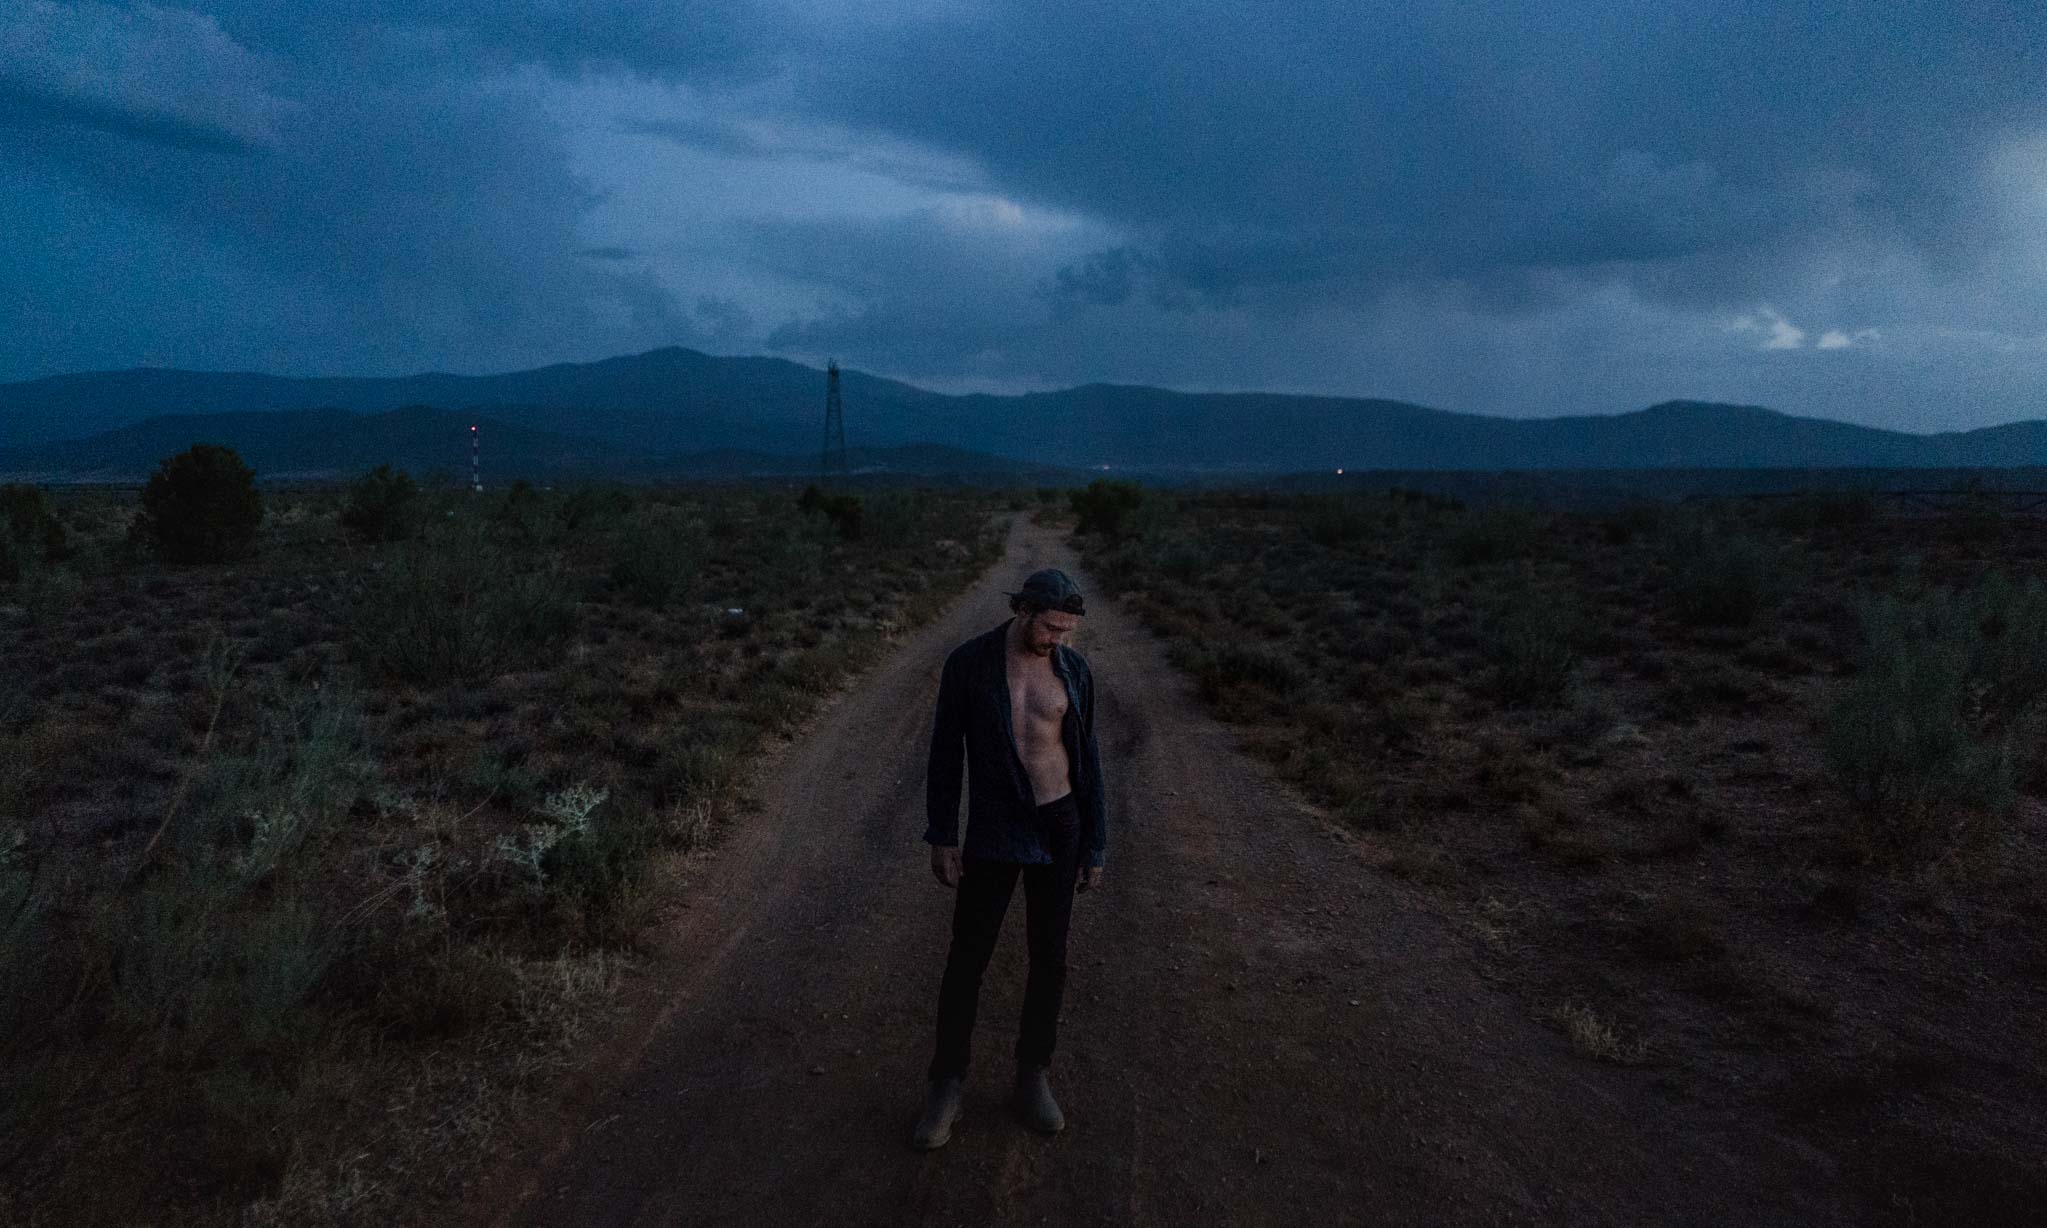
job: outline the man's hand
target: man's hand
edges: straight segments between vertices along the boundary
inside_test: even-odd
[[[1104,867],[1084,866],[1080,868],[1076,887],[1077,891],[1084,892],[1099,884]]]
[[[931,851],[931,869],[940,883],[949,888],[957,888],[962,872],[960,849],[956,846],[945,846],[933,845]]]

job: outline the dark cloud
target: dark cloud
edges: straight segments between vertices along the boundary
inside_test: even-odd
[[[722,343],[743,343],[752,339],[757,333],[754,318],[744,307],[733,300],[706,295],[699,298],[694,306],[694,313],[708,339]]]
[[[201,349],[151,347],[158,360],[210,366],[243,354],[289,351],[296,336],[299,369],[516,366],[572,348],[590,354],[699,337],[670,290],[644,271],[590,258],[578,225],[599,194],[570,170],[560,128],[529,94],[476,79],[467,63],[413,32],[366,30],[340,40],[311,62],[261,55],[231,42],[209,17],[82,5],[62,18],[85,29],[74,41],[89,47],[124,38],[143,12],[155,23],[152,45],[174,63],[200,56],[174,39],[194,40],[213,63],[267,65],[262,82],[201,95],[187,128],[250,135],[250,140],[158,139],[140,102],[120,113],[134,123],[84,123],[75,116],[16,128],[14,191],[61,186],[81,198],[113,206],[141,242],[109,260],[101,274],[130,282],[130,310],[157,316],[221,311],[220,305],[162,299],[137,280],[148,246],[170,235],[195,259],[237,270],[241,291],[274,294],[273,316]],[[159,82],[122,80],[97,107],[113,114],[116,102],[175,93]],[[267,131],[221,100],[275,99],[261,111]],[[37,309],[34,296],[11,296],[0,317]],[[111,218],[104,207],[79,216]]]
[[[27,0],[0,10],[0,215],[27,246],[0,253],[0,377],[143,360],[303,369],[503,368],[672,343],[824,356],[936,383],[1025,386],[1094,379],[1402,395],[1492,411],[1563,410],[1622,397],[1719,396],[1864,417],[2036,412],[2023,391],[2047,366],[2047,8],[2032,0],[1674,0],[1658,5],[1516,0],[1486,8],[1352,0],[1111,5],[1075,0],[915,0],[886,8],[825,0],[627,1],[591,7],[541,0],[216,1],[187,7]]]
[[[1061,266],[1055,273],[1051,284],[1040,291],[1056,304],[1116,305],[1128,301],[1142,278],[1156,268],[1156,261],[1146,253],[1130,245],[1121,245],[1089,253],[1081,263]]]
[[[1160,266],[1204,302],[1231,303],[1231,290],[1371,296],[1385,279],[1429,275],[1499,281],[1536,268],[1595,268],[1654,292],[1686,297],[1717,280],[1710,259],[1694,285],[1682,261],[1826,239],[1834,228],[1884,229],[1934,262],[1967,257],[1974,160],[2013,126],[2040,122],[2047,7],[2014,2],[1931,6],[1766,0],[1632,7],[1521,3],[1478,20],[1465,8],[1359,4],[1115,6],[1034,0],[977,6],[916,24],[799,78],[814,109],[982,158],[1005,189],[1158,234]]]
[[[93,3],[63,6],[46,0],[26,0],[0,15],[0,123],[21,133],[80,128],[195,150],[244,151],[275,145],[279,122],[293,107],[270,90],[271,68],[264,60],[226,35],[211,16],[151,6],[123,7]]]

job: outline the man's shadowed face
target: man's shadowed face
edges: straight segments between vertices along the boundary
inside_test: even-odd
[[[1079,625],[1080,617],[1060,610],[1021,614],[1021,641],[1025,650],[1037,656],[1049,656],[1056,646]]]

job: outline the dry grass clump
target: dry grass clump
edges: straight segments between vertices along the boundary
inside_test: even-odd
[[[1638,1065],[1647,1059],[1647,1043],[1640,1038],[1624,1038],[1614,1024],[1581,1001],[1567,1000],[1553,1008],[1548,1017],[1549,1021],[1562,1028],[1577,1053],[1590,1059],[1622,1065]]]
[[[2036,578],[2017,585],[1999,571],[1974,588],[1960,592],[1941,590],[1913,598],[1876,596],[1859,605],[1866,643],[1855,676],[1842,688],[1827,715],[1824,737],[1829,763],[1857,806],[1856,834],[1867,854],[1925,862],[1994,841],[2015,810],[2021,782],[2039,773],[2041,734],[2047,730],[2047,588]]]

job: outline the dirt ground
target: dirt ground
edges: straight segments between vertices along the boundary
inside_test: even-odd
[[[1069,947],[1072,968],[1052,1078],[1069,1126],[1049,1140],[1030,1133],[1003,1106],[1025,970],[1020,893],[985,984],[964,1113],[949,1146],[925,1155],[907,1144],[921,1101],[953,896],[930,876],[922,833],[923,757],[939,665],[951,646],[1007,617],[998,589],[1036,566],[1059,565],[1093,588],[1060,534],[1017,518],[1004,559],[978,587],[840,698],[763,770],[758,807],[684,888],[621,1031],[549,1120],[527,1123],[528,1136],[458,1209],[423,1208],[419,1223],[528,1224],[1686,1224],[1854,1222],[1862,1206],[1831,1159],[1757,1121],[1660,1092],[1649,1072],[1589,1062],[1478,972],[1473,944],[1403,884],[1370,867],[1354,842],[1236,749],[1234,732],[1207,717],[1152,637],[1110,602],[1096,602],[1074,641],[1096,670],[1111,832],[1104,884],[1077,900]]]

